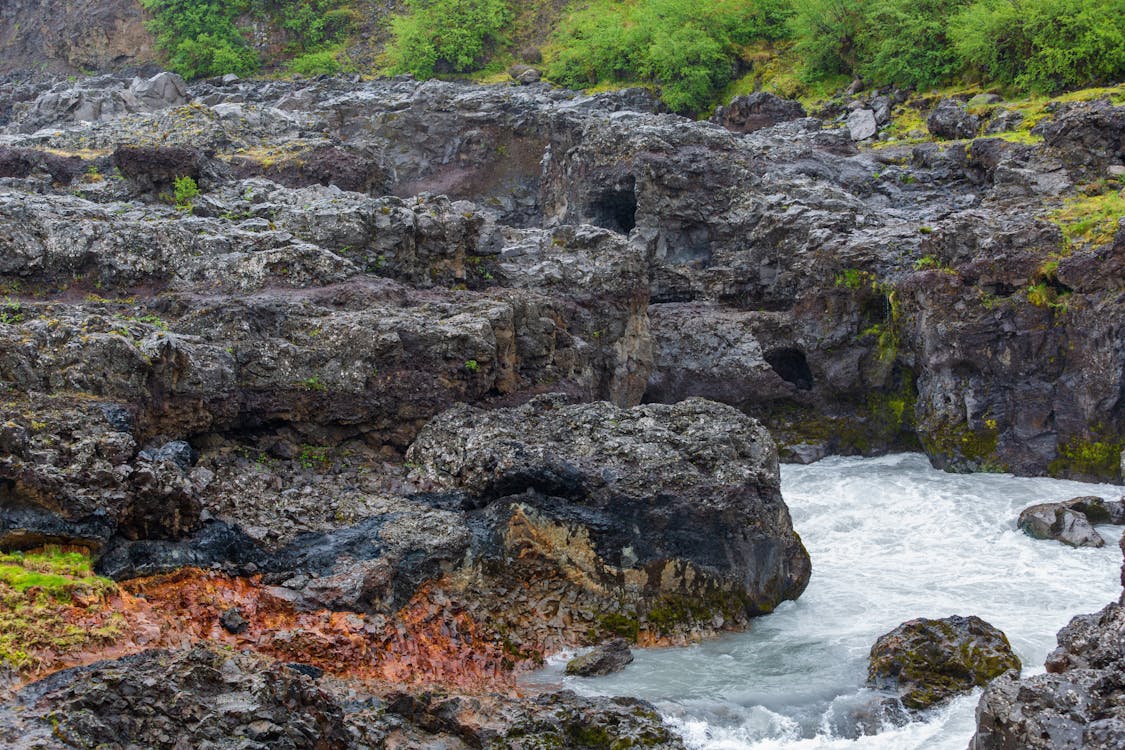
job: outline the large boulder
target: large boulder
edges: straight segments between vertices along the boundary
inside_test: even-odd
[[[1076,617],[1058,633],[1059,647],[1047,658],[1047,673],[1020,679],[1014,674],[1006,675],[994,681],[982,695],[976,711],[977,730],[970,744],[971,750],[1109,750],[1125,746],[1125,706],[1121,699],[1121,687],[1125,682],[1125,608],[1114,602],[1098,613]]]
[[[1038,539],[1052,539],[1073,547],[1101,547],[1105,545],[1105,541],[1091,525],[1083,513],[1063,503],[1047,503],[1031,506],[1022,511],[1017,521],[1018,527],[1031,537]]]
[[[868,677],[868,682],[877,688],[896,692],[906,708],[915,710],[929,708],[954,696],[985,684],[1008,671],[1021,669],[1021,661],[1012,651],[1006,636],[998,629],[976,616],[952,616],[940,619],[917,619],[906,622],[878,639],[871,650]]]
[[[616,638],[599,645],[588,652],[572,659],[567,664],[565,670],[566,674],[585,677],[606,675],[619,672],[635,660],[624,638]]]
[[[927,127],[930,133],[937,138],[948,139],[965,139],[975,137],[980,127],[980,121],[978,117],[969,113],[961,103],[954,99],[943,99],[931,112],[927,118]]]
[[[544,396],[517,408],[488,411],[461,405],[437,417],[424,428],[408,452],[407,460],[417,467],[411,478],[436,489],[460,491],[463,507],[475,509],[471,525],[477,529],[473,553],[496,578],[553,580],[563,574],[578,594],[617,613],[615,621],[635,638],[638,629],[674,633],[686,627],[712,627],[744,623],[746,616],[769,612],[783,600],[796,598],[807,584],[811,566],[779,491],[776,447],[761,424],[730,407],[693,398],[671,406],[651,405],[622,409],[607,403],[569,404],[559,396]]]

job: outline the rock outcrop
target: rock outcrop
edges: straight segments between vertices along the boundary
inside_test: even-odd
[[[602,676],[618,672],[633,662],[634,658],[625,640],[621,638],[615,638],[597,646],[592,650],[569,661],[565,668],[565,674],[585,677]]]
[[[977,616],[953,616],[936,620],[920,619],[908,621],[878,639],[871,649],[868,677],[869,683],[879,689],[895,691],[906,708],[916,710],[928,708],[987,683],[1013,669],[1017,675],[1022,665],[1003,633]]]
[[[493,617],[557,610],[563,598],[574,602],[562,617],[573,621],[585,609],[592,625],[637,636],[638,631],[669,635],[721,623],[743,623],[746,617],[771,611],[782,601],[798,597],[811,574],[808,555],[795,532],[780,494],[774,445],[764,428],[730,407],[691,398],[673,406],[655,405],[619,409],[605,403],[571,405],[556,397],[541,397],[515,409],[486,411],[465,406],[441,414],[424,428],[406,455],[415,468],[410,477],[421,486],[457,494],[450,498],[467,511],[474,538],[470,555],[485,577],[494,579],[504,588],[530,590],[528,602],[511,602]]]
[[[1038,539],[1052,539],[1073,547],[1101,547],[1105,545],[1105,540],[1090,524],[1085,514],[1062,503],[1048,503],[1031,506],[1022,511],[1017,521],[1018,527],[1031,537]]]
[[[388,747],[496,748],[645,746],[665,750],[682,750],[683,744],[663,723],[651,705],[638,700],[582,698],[566,691],[523,701],[498,696],[452,697],[394,692],[382,697],[362,694],[308,675],[317,673],[299,664],[288,665],[242,653],[196,648],[189,650],[149,651],[125,658],[61,672],[23,689],[12,702],[0,709],[0,737],[11,750],[118,745],[168,750],[186,747],[253,750],[268,748],[323,750],[361,750]]]

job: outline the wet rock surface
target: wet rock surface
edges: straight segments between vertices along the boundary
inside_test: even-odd
[[[994,681],[982,696],[977,708],[977,729],[970,746],[973,750],[1060,749],[1095,748],[1099,750],[1120,747],[1125,743],[1125,710],[1120,701],[1120,688],[1125,670],[1125,608],[1114,602],[1098,613],[1076,617],[1058,633],[1059,647],[1047,659],[1047,673],[1021,679],[1009,674]]]
[[[600,644],[590,651],[569,661],[565,668],[565,674],[585,677],[600,676],[617,673],[635,660],[625,640],[619,638]]]
[[[168,749],[187,747],[224,749],[291,748],[362,750],[389,747],[498,748],[643,746],[671,750],[683,749],[683,744],[663,723],[651,704],[631,699],[581,698],[569,692],[547,694],[525,702],[499,696],[460,697],[392,692],[382,697],[356,694],[337,683],[308,676],[307,671],[243,653],[198,649],[149,651],[118,660],[65,671],[27,687],[0,710],[0,737],[12,750],[116,745]]]
[[[909,621],[879,638],[872,648],[868,673],[868,683],[879,689],[894,691],[907,709],[918,710],[935,706],[957,695],[981,686],[1011,670],[1020,671],[1021,664],[1003,633],[977,616],[952,616],[938,620],[918,619]]]
[[[1101,547],[1105,545],[1105,540],[1091,525],[1085,514],[1065,504],[1059,503],[1049,503],[1032,506],[1022,511],[1017,521],[1018,527],[1031,537],[1038,539],[1051,539],[1073,547]]]

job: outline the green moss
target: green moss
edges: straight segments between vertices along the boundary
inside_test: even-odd
[[[54,546],[40,552],[0,554],[0,663],[24,672],[31,672],[36,668],[38,655],[44,653],[60,655],[86,648],[90,645],[112,641],[120,634],[125,619],[119,614],[108,615],[99,626],[78,625],[69,619],[68,614],[78,596],[88,599],[104,598],[117,589],[111,580],[92,575],[89,556],[78,552],[64,552]]]
[[[597,624],[598,633],[591,640],[601,640],[597,636],[608,634],[616,635],[627,639],[632,642],[636,642],[639,632],[639,623],[636,617],[620,613],[606,613],[598,617]]]
[[[1006,466],[999,462],[997,454],[999,432],[997,423],[991,419],[986,419],[979,426],[971,427],[965,423],[940,422],[919,436],[927,453],[942,456],[949,460],[953,466],[973,470],[998,472],[1007,470]]]
[[[1066,443],[1058,446],[1058,457],[1048,465],[1048,474],[1057,477],[1068,477],[1077,476],[1116,481],[1122,477],[1120,461],[1122,450],[1125,450],[1125,440],[1086,440],[1075,438]]]

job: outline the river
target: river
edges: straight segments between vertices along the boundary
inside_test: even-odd
[[[863,687],[869,649],[876,638],[909,618],[976,614],[1005,632],[1023,663],[1025,675],[1040,672],[1046,655],[1055,647],[1055,633],[1076,614],[1097,611],[1120,595],[1120,528],[1098,526],[1108,545],[1100,549],[1072,549],[1055,542],[1031,540],[1014,526],[1020,510],[1031,504],[1093,494],[1117,500],[1121,487],[997,474],[956,475],[933,469],[922,455],[902,454],[872,459],[830,458],[808,466],[782,466],[782,492],[814,564],[811,582],[802,597],[755,621],[750,630],[685,648],[637,650],[635,662],[618,675],[594,679],[564,678],[561,657],[528,679],[535,684],[569,688],[583,694],[639,696],[653,702],[692,747],[700,750],[797,749],[964,750],[972,734],[979,690],[906,725],[867,719],[867,730],[857,728],[877,697]]]

